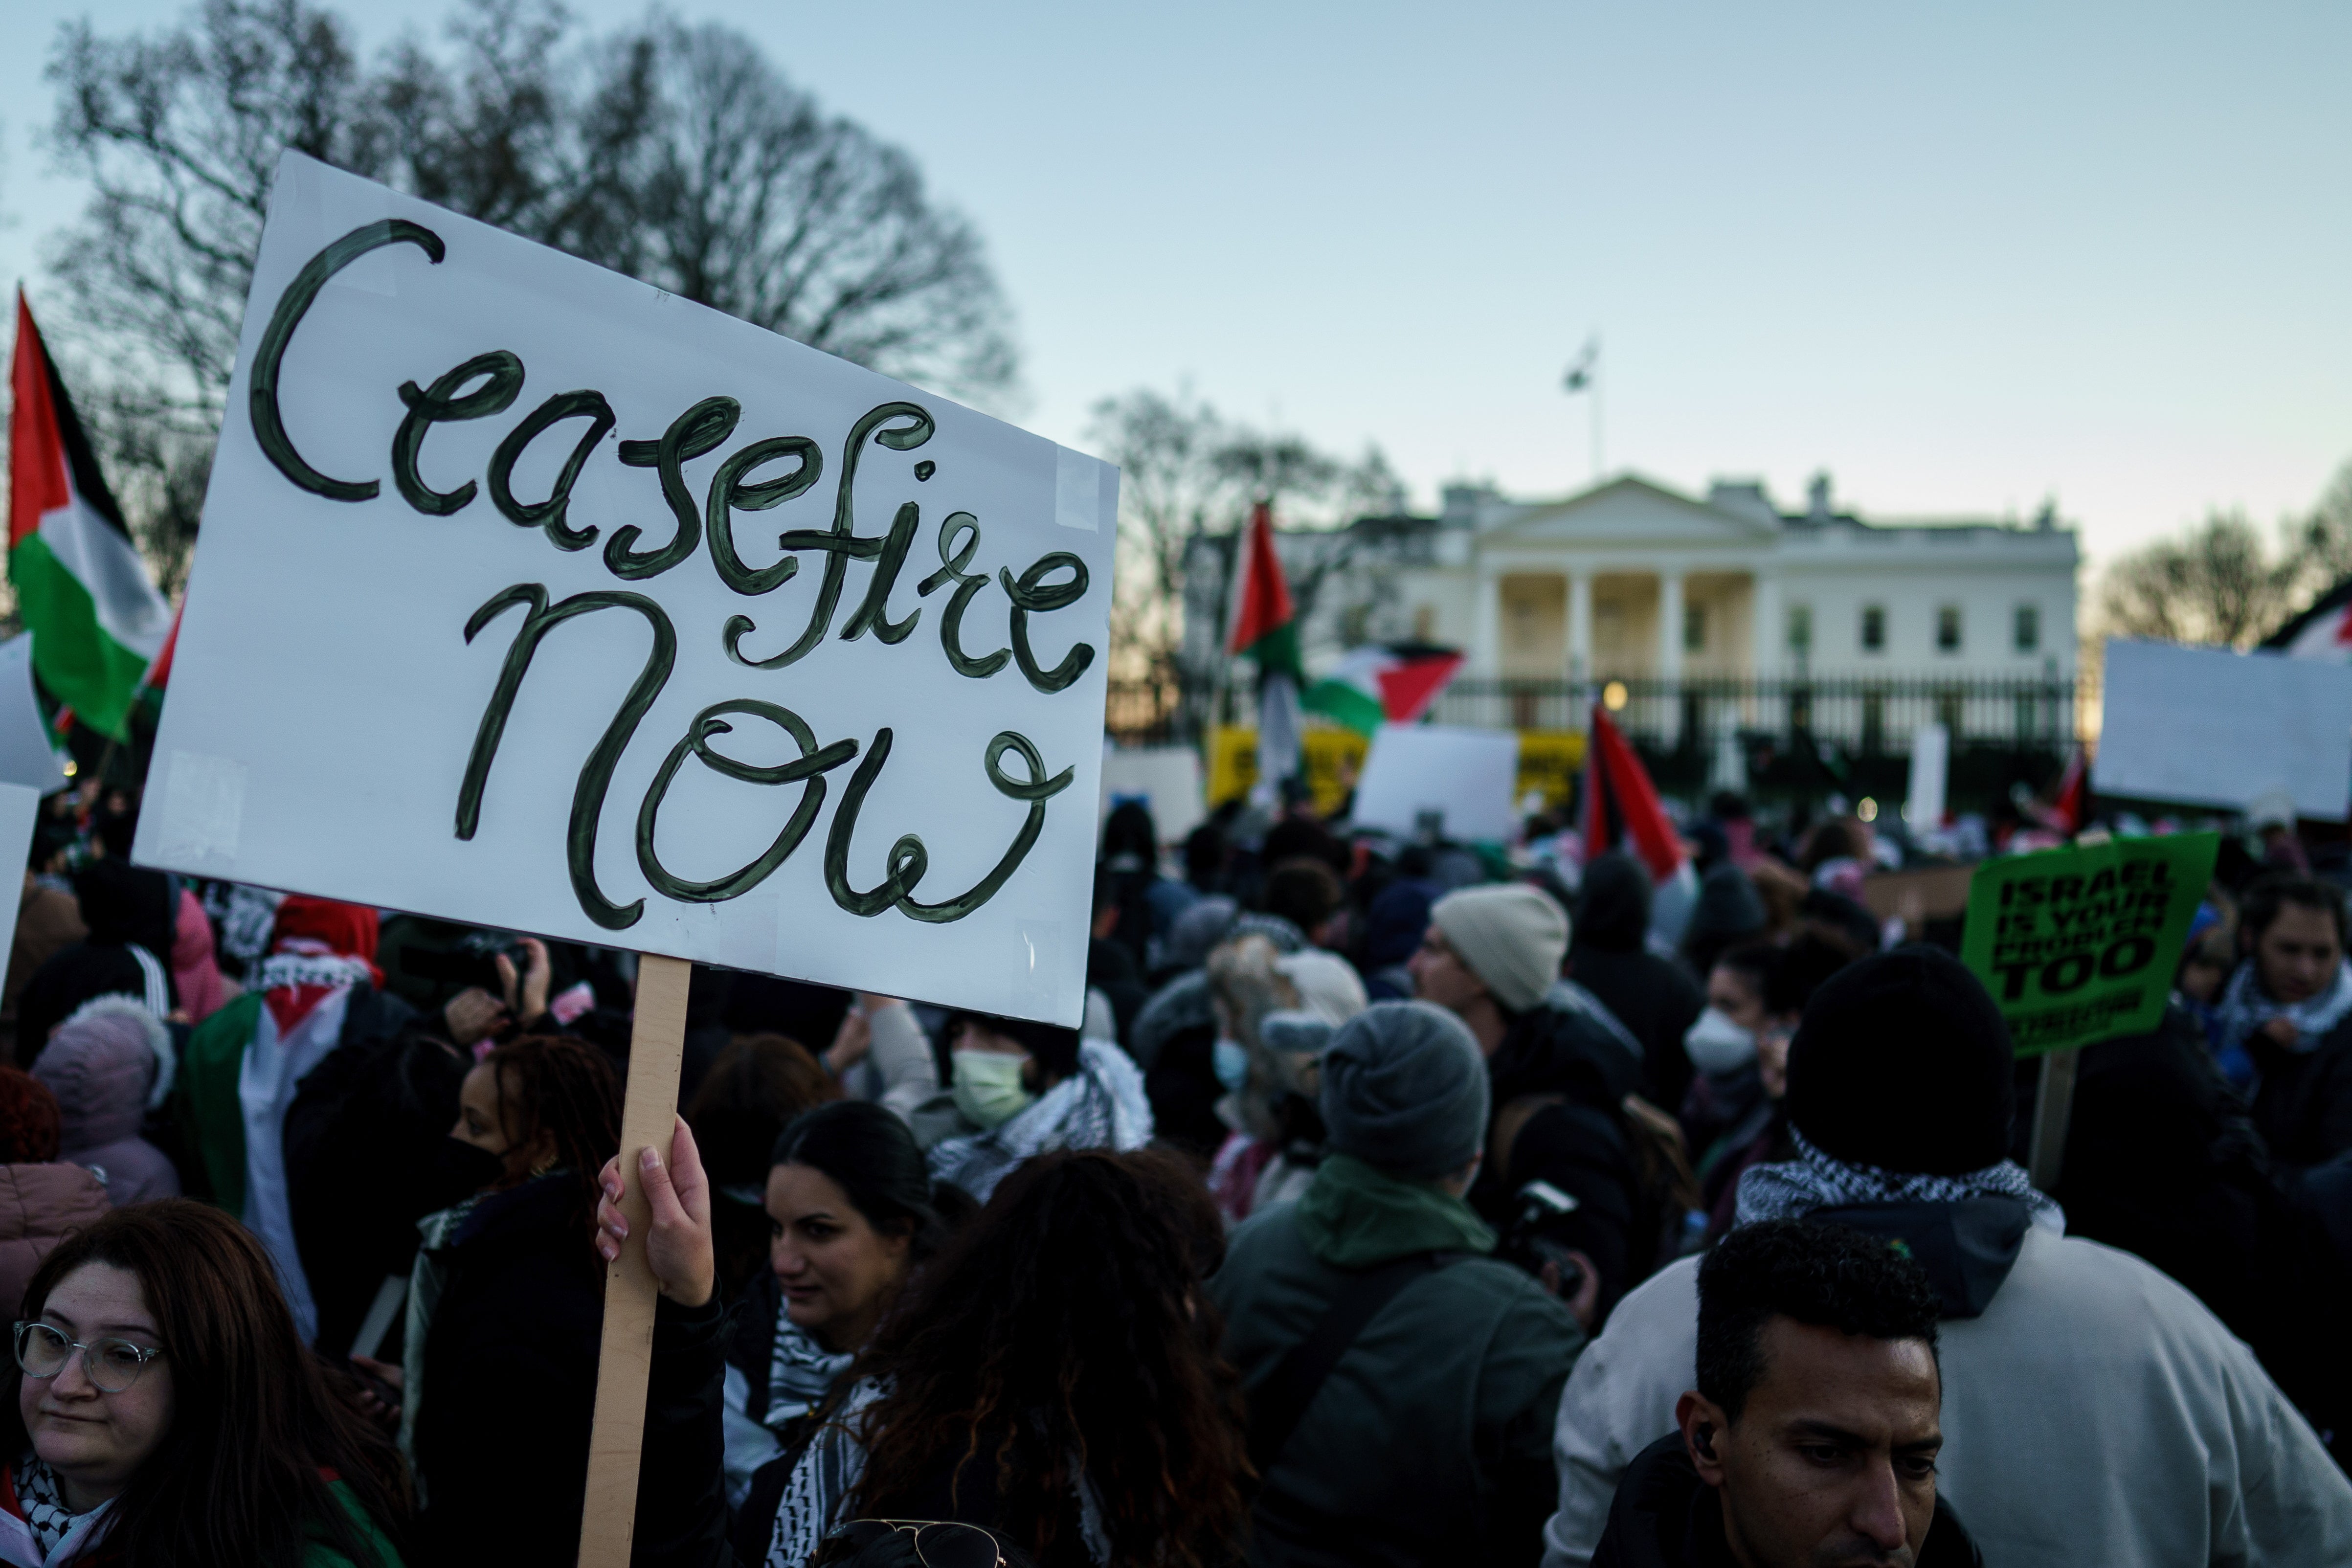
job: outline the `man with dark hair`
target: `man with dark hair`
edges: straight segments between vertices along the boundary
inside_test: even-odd
[[[1936,1488],[1941,1383],[1936,1351],[1939,1301],[1920,1266],[1897,1247],[1843,1226],[1788,1219],[1753,1225],[1720,1244],[1700,1267],[1696,1389],[1679,1396],[1676,1431],[1646,1448],[1625,1472],[1593,1562],[1615,1568],[1824,1568],[1881,1564],[1910,1568],[1968,1568],[1982,1560]]]
[[[2296,1172],[2352,1150],[2352,963],[2347,962],[2347,910],[2340,890],[2306,876],[2273,876],[2254,883],[2242,900],[2239,937],[2244,958],[2216,1005],[2222,1048],[2242,1046],[2260,1074],[2252,1116],[2277,1165]]]
[[[1259,902],[1263,912],[1287,921],[1298,929],[1312,946],[1329,946],[1329,923],[1343,903],[1345,891],[1339,877],[1319,858],[1297,858],[1277,864],[1270,870],[1262,887]]]
[[[1939,1463],[1938,1491],[1963,1511],[1990,1559],[2000,1564],[2211,1563],[2333,1565],[2352,1563],[2352,1484],[2246,1346],[2187,1290],[2140,1259],[2066,1233],[2065,1215],[2008,1156],[2015,1124],[2013,1051],[2005,1021],[1985,987],[1948,952],[1909,945],[1862,960],[1831,976],[1811,997],[1790,1049],[1785,1102],[1793,1157],[1741,1177],[1733,1235],[1764,1221],[1807,1218],[1846,1226],[1909,1248],[1940,1299],[1939,1355],[1948,1379],[1939,1419],[1952,1447]],[[1555,1442],[1561,1504],[1547,1527],[1547,1568],[1581,1568],[1597,1548],[1621,1478],[1638,1455],[1672,1429],[1696,1361],[1700,1309],[1696,1259],[1671,1264],[1622,1300],[1563,1390]]]

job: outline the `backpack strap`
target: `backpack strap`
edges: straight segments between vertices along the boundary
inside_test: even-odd
[[[1266,1475],[1331,1372],[1378,1312],[1416,1279],[1440,1271],[1467,1255],[1460,1253],[1426,1252],[1407,1255],[1350,1277],[1305,1338],[1288,1351],[1249,1401],[1249,1452],[1251,1462],[1261,1479]]]

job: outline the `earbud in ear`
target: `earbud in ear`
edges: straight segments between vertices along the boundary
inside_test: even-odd
[[[1716,1458],[1712,1444],[1712,1426],[1702,1423],[1694,1432],[1694,1444],[1700,1455],[1711,1461]]]

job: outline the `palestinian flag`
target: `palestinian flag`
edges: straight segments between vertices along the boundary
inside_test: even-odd
[[[2352,662],[2352,577],[2336,585],[2303,613],[2291,619],[2260,645],[2259,651],[2280,653],[2291,658],[2323,660],[2339,664]]]
[[[1258,665],[1260,689],[1258,740],[1260,782],[1275,785],[1298,773],[1301,734],[1299,693],[1304,681],[1294,604],[1275,547],[1270,504],[1261,500],[1254,508],[1243,546],[1228,652],[1250,657]]]
[[[1410,723],[1419,720],[1462,667],[1465,658],[1457,650],[1418,644],[1370,645],[1349,652],[1328,676],[1306,690],[1302,706],[1369,736],[1385,722]]]
[[[1587,861],[1602,853],[1621,849],[1641,859],[1656,883],[1667,883],[1685,863],[1680,839],[1640,758],[1601,705],[1595,704],[1591,712],[1581,826]]]
[[[127,720],[145,672],[162,648],[172,622],[171,608],[154,585],[100,473],[89,441],[37,329],[20,288],[12,373],[11,459],[8,573],[24,626],[35,634],[33,661],[39,682],[89,728],[118,740],[128,740]]]

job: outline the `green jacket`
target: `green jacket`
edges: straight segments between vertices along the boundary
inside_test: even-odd
[[[1550,1447],[1559,1394],[1585,1338],[1567,1308],[1519,1270],[1478,1255],[1412,1281],[1378,1312],[1334,1368],[1262,1481],[1249,1554],[1256,1566],[1537,1562],[1541,1528],[1557,1498]],[[1431,1184],[1397,1179],[1347,1155],[1328,1158],[1303,1199],[1255,1216],[1237,1229],[1209,1292],[1224,1318],[1223,1351],[1252,1391],[1313,1328],[1351,1276],[1399,1257],[1423,1252],[1487,1254],[1495,1235],[1463,1202]]]

